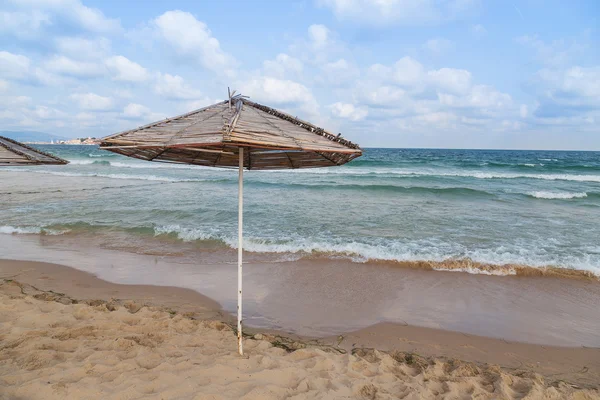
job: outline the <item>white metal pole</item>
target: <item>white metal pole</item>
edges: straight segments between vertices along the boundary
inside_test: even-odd
[[[244,152],[243,147],[239,147],[239,181],[238,204],[238,289],[237,324],[238,346],[238,351],[240,355],[243,355],[242,337],[242,269],[243,245],[243,174]]]

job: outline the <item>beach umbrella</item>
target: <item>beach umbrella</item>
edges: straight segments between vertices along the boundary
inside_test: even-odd
[[[20,166],[43,165],[49,164],[58,165],[68,164],[68,161],[42,151],[36,149],[11,139],[1,136],[0,137],[0,166]]]
[[[242,260],[243,238],[243,170],[267,170],[324,167],[342,165],[363,154],[359,146],[337,135],[328,132],[312,124],[280,111],[251,101],[246,96],[236,95],[234,90],[225,101],[197,110],[103,138],[99,148],[134,158],[151,161],[181,163],[212,167],[239,168],[238,215],[238,292],[237,323],[238,351],[242,356]]]

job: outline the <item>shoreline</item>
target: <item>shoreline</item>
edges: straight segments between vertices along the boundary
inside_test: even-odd
[[[247,332],[252,335],[257,333],[266,337],[279,338],[292,346],[303,347],[318,340],[319,345],[338,348],[348,353],[380,351],[414,354],[424,357],[435,357],[447,360],[455,359],[482,365],[498,365],[509,371],[529,371],[557,381],[567,381],[583,387],[595,388],[600,380],[600,348],[551,346],[516,342],[431,328],[389,323],[382,323],[339,335],[316,338],[293,334],[278,330],[255,328],[247,328]],[[8,260],[0,260],[0,278],[4,284],[14,282],[31,286],[51,296],[41,297],[51,301],[59,301],[64,296],[81,301],[102,301],[120,305],[136,311],[143,307],[156,307],[199,320],[220,321],[233,324],[233,317],[224,311],[217,302],[192,290],[173,287],[146,285],[124,285],[107,282],[88,273],[66,266],[40,262]]]
[[[600,328],[600,309],[594,306],[600,296],[600,283],[589,279],[564,279],[555,277],[495,276],[397,267],[389,264],[379,265],[355,263],[341,259],[282,260],[248,252],[245,257],[244,294],[245,325],[265,329],[283,330],[304,336],[332,336],[382,323],[399,323],[514,341],[551,345],[600,347],[600,338],[596,333]],[[4,258],[56,263],[90,273],[106,281],[123,284],[171,286],[193,290],[219,302],[225,312],[234,313],[236,309],[234,282],[236,278],[235,256],[233,252],[211,251],[195,248],[193,242],[175,248],[172,243],[159,240],[150,243],[151,253],[136,253],[134,248],[123,248],[123,244],[138,246],[116,235],[109,244],[77,236],[1,235],[0,252]]]
[[[540,277],[548,277],[564,279],[576,279],[600,282],[600,274],[589,270],[551,265],[542,265],[538,266],[514,263],[508,263],[504,264],[476,261],[469,258],[450,258],[442,260],[430,260],[424,259],[408,260],[372,258],[365,258],[358,253],[346,252],[331,252],[314,250],[309,252],[299,250],[293,251],[263,251],[248,249],[243,249],[246,255],[286,260],[291,262],[305,260],[312,260],[326,262],[337,259],[343,259],[356,264],[412,269],[431,271],[456,272],[493,276]],[[141,234],[137,237],[129,231],[146,231],[152,228],[137,228],[123,229],[119,233],[124,236],[130,235],[137,240],[146,240],[149,244],[138,249],[125,246],[122,248],[135,253],[159,256],[195,251],[196,243],[206,242],[211,246],[217,245],[213,248],[207,247],[208,251],[225,253],[238,250],[219,239],[197,239],[193,240],[183,239],[173,232],[161,233],[155,233],[151,236]],[[108,229],[109,233],[114,235],[117,231],[111,227],[88,227],[89,232],[81,227],[74,229],[70,226],[51,225],[44,227],[30,227],[0,226],[0,235],[36,236],[55,237],[57,241],[62,237],[66,240],[93,240],[92,235],[103,234],[103,229]],[[153,244],[169,245],[173,248],[162,253],[145,249]],[[119,249],[119,244],[113,244],[111,248]],[[203,249],[204,244],[198,244]]]

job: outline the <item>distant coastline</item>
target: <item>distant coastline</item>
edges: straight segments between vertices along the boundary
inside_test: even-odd
[[[23,143],[27,144],[46,145],[98,145],[100,142],[100,140],[93,137],[86,138],[78,138],[66,140],[46,141],[24,141]]]

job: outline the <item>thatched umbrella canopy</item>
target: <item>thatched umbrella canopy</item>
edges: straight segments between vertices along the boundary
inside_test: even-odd
[[[68,161],[42,151],[36,149],[11,139],[1,136],[0,137],[0,166],[25,166],[51,164],[60,165],[67,164]]]
[[[239,168],[238,265],[238,351],[242,355],[242,280],[243,170],[262,170],[324,167],[342,165],[363,154],[360,147],[338,135],[334,135],[314,125],[272,108],[250,101],[245,96],[230,96],[228,100],[188,113],[107,137],[102,140],[100,148],[135,158],[151,161],[182,163],[215,167],[235,167]]]
[[[269,107],[252,102],[238,95],[228,101],[224,101],[198,110],[104,138],[101,144],[101,148],[128,156],[151,161],[174,162],[216,167],[238,167],[238,149],[242,147],[247,149],[244,156],[244,168],[251,170],[319,167],[341,165],[361,155],[361,150],[357,145],[306,122]]]

